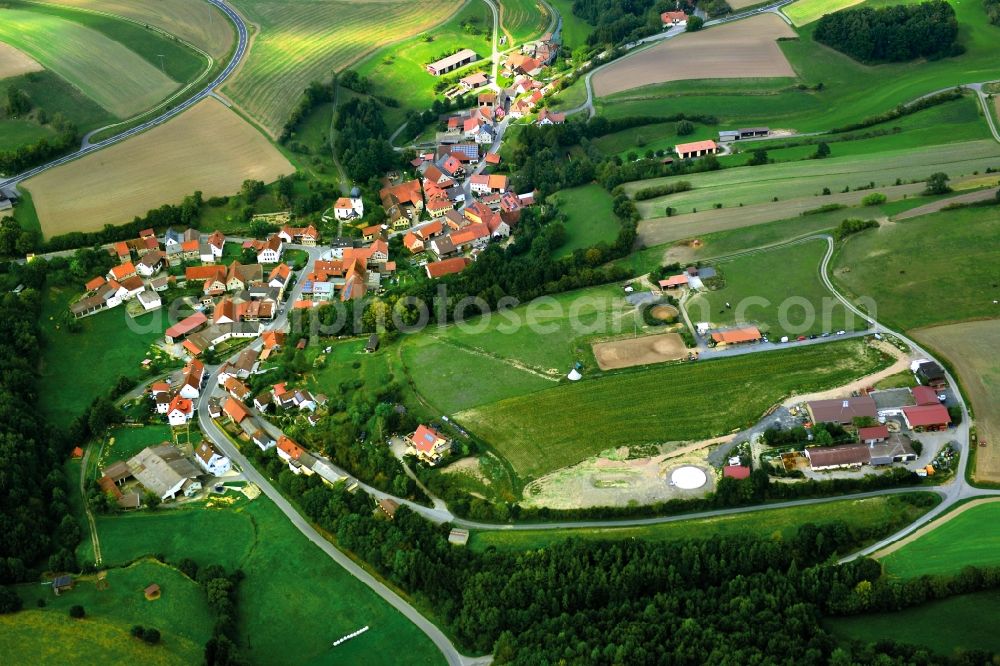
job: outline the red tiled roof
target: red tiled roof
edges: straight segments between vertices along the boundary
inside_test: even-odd
[[[889,431],[887,425],[876,426],[859,428],[858,432],[859,438],[862,442],[873,440],[885,439],[889,437]]]
[[[728,465],[724,467],[723,473],[724,477],[736,479],[745,479],[749,477],[751,472],[750,468],[742,465]]]
[[[908,406],[902,408],[907,421],[911,427],[939,426],[948,424],[952,421],[946,407],[939,403],[932,405],[926,405]]]
[[[178,410],[185,414],[190,414],[192,411],[192,402],[190,399],[184,398],[177,394],[172,400],[168,408],[168,414],[176,410]]]
[[[86,290],[89,291],[96,289],[105,284],[106,280],[103,276],[98,276],[87,282],[85,285]]]
[[[470,262],[468,258],[459,257],[428,263],[425,267],[429,278],[434,279],[439,278],[443,276],[460,272],[466,268]]]
[[[278,440],[277,444],[277,448],[283,451],[290,456],[293,460],[297,460],[301,457],[303,450],[298,444],[286,436],[285,435],[281,435]]]
[[[746,327],[748,328],[735,329],[727,331],[713,333],[712,337],[714,341],[724,343],[739,343],[760,340],[762,336],[757,327]]]
[[[234,422],[239,423],[248,416],[249,412],[248,408],[239,400],[233,397],[229,397],[226,402],[223,408],[224,413],[234,420]]]
[[[500,154],[490,152],[486,154],[485,159],[486,163],[491,164],[499,164],[501,160]]]
[[[441,435],[432,429],[424,425],[419,425],[414,434],[412,439],[415,447],[418,451],[428,453],[432,451],[436,442],[444,439]]]
[[[928,386],[917,386],[912,388],[912,393],[917,405],[919,406],[926,405],[937,405],[939,402],[936,391]]]
[[[705,140],[701,141],[698,141],[680,144],[675,145],[675,151],[677,154],[709,150],[715,150],[717,146],[713,140]]]
[[[687,274],[681,274],[672,276],[666,280],[659,280],[659,287],[665,287],[678,286],[688,284],[689,280]]]
[[[225,267],[220,265],[213,264],[209,265],[187,267],[185,271],[185,280],[198,281],[212,279],[221,274],[224,275]]]
[[[173,338],[184,335],[201,325],[207,323],[207,318],[205,314],[201,312],[198,312],[173,325],[166,330],[166,335]]]

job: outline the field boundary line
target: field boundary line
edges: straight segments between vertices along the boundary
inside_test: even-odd
[[[1000,497],[980,497],[964,504],[954,510],[944,514],[915,531],[870,555],[874,559],[881,559],[895,552],[916,541],[970,509],[992,503],[1000,502]]]
[[[500,356],[475,347],[464,345],[453,340],[449,340],[436,335],[431,335],[431,337],[440,342],[458,349],[467,353],[492,359],[508,365],[516,369],[539,377],[557,383],[559,379],[545,373],[522,362]]]
[[[94,553],[95,565],[100,566],[103,561],[100,546],[100,542],[95,520],[87,499],[86,488],[86,473],[90,455],[93,447],[87,446],[83,457],[81,461],[81,468],[79,482],[79,488],[83,502],[84,510],[92,543],[92,548]]]

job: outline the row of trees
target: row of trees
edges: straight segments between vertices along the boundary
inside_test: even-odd
[[[819,525],[805,524],[787,539],[764,539],[746,535],[650,543],[632,539],[615,542],[568,540],[525,552],[459,550],[447,544],[448,525],[433,525],[402,506],[391,521],[378,517],[370,497],[309,478],[299,480],[294,499],[310,519],[335,536],[338,544],[367,562],[384,577],[435,609],[437,618],[466,650],[493,653],[495,663],[692,663],[851,663],[855,657],[873,663],[971,664],[988,662],[989,654],[973,653],[954,659],[886,642],[875,646],[841,645],[822,627],[823,614],[907,606],[930,597],[930,593],[892,594],[892,605],[873,601],[871,591],[894,590],[900,585],[882,580],[879,564],[865,559],[840,566],[825,563],[833,556],[850,551],[873,534],[842,521]],[[963,579],[928,579],[926,589],[955,592],[1000,587],[1000,573],[963,573]]]
[[[906,61],[921,57],[936,58],[961,54],[965,50],[958,42],[958,24],[953,7],[944,0],[932,0],[913,5],[899,5],[879,8],[865,7],[846,9],[823,16],[818,22],[814,35],[816,40],[865,63]]]
[[[298,103],[291,113],[279,136],[279,141],[283,142],[289,139],[298,128],[299,124],[320,104],[332,102],[334,98],[337,82],[335,77],[330,82],[324,83],[317,81],[310,82]]]
[[[587,43],[592,46],[608,44],[619,44],[662,31],[661,12],[676,9],[676,3],[670,0],[627,0],[623,2],[616,0],[574,0],[572,7],[572,13],[593,25],[594,29],[587,38]]]

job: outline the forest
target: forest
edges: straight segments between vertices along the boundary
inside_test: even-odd
[[[965,50],[958,42],[958,23],[953,7],[944,0],[934,0],[912,5],[899,5],[877,8],[867,7],[851,8],[825,15],[818,21],[814,34],[816,40],[846,54],[863,63],[899,62],[922,58],[934,59],[962,54]]]
[[[16,269],[15,277],[26,287],[18,295],[6,290],[0,300],[0,535],[0,584],[33,579],[39,566],[54,570],[73,570],[76,565],[73,551],[80,537],[80,528],[69,512],[67,490],[60,467],[69,453],[64,441],[40,416],[36,405],[39,399],[36,381],[41,342],[37,323],[41,300],[38,292],[45,284],[45,262],[37,262],[43,266],[18,269],[5,264],[7,278]]]
[[[347,173],[356,181],[365,182],[386,172],[397,164],[398,158],[388,139],[390,133],[385,123],[379,103],[372,98],[364,99],[355,97],[338,106],[334,117],[333,126],[337,133],[333,147],[334,151]]]

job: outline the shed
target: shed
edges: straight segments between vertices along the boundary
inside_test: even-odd
[[[393,519],[399,507],[399,503],[391,499],[384,498],[377,501],[377,506],[385,515],[391,519]]]
[[[885,441],[889,436],[889,431],[886,425],[859,428],[858,433],[860,442],[870,445]]]
[[[453,528],[449,534],[448,541],[452,544],[461,546],[465,546],[469,540],[470,532],[465,529]]]
[[[58,596],[63,592],[72,589],[74,581],[72,577],[68,575],[55,577],[52,582],[52,587],[56,596]]]
[[[151,584],[144,589],[144,595],[147,600],[155,600],[160,598],[161,594],[161,589],[159,585],[154,583],[155,584]]]
[[[365,347],[365,352],[372,353],[378,350],[380,342],[378,334],[373,333],[369,338]]]
[[[928,386],[916,386],[912,388],[912,394],[915,401],[916,405],[920,406],[925,405],[933,405],[940,404],[935,390]]]

